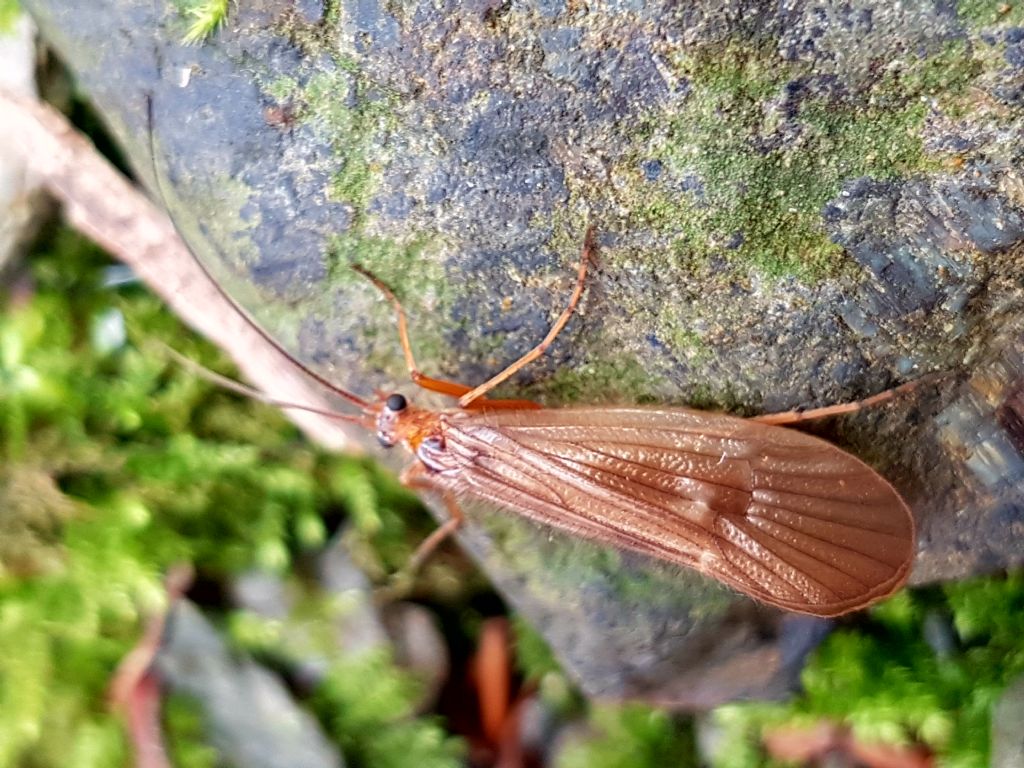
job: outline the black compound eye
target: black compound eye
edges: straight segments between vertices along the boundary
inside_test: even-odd
[[[388,410],[395,412],[403,411],[408,405],[406,398],[401,394],[395,393],[388,397],[385,404]]]

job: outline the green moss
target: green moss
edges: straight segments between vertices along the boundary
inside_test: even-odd
[[[514,616],[511,623],[515,640],[515,659],[520,670],[527,680],[534,681],[541,680],[545,675],[561,672],[561,668],[544,638],[528,623],[519,616]]]
[[[392,385],[406,382],[409,375],[402,364],[396,314],[392,305],[368,279],[351,268],[355,264],[363,265],[388,286],[413,285],[423,286],[422,292],[410,295],[399,292],[398,298],[410,315],[408,319],[410,338],[417,361],[423,365],[442,358],[446,350],[440,318],[448,317],[451,296],[446,292],[442,260],[435,254],[436,244],[426,237],[414,237],[402,243],[392,239],[361,235],[358,229],[331,237],[328,253],[328,278],[333,285],[355,286],[367,301],[369,316],[365,318],[360,331],[371,343],[362,362],[364,370],[386,370]],[[324,306],[321,317],[330,317],[331,307]]]
[[[375,579],[383,579],[407,566],[416,546],[436,525],[416,498],[400,484],[393,474],[375,465],[359,464],[345,464],[329,477],[330,489],[344,504],[355,535],[348,540],[361,569]]]
[[[17,464],[13,464],[0,470],[0,508],[5,512],[0,518],[0,579],[59,572],[62,566],[59,543],[63,525],[80,511],[73,502],[64,495],[47,473]],[[8,439],[14,436],[8,432]],[[24,440],[22,433],[18,438]]]
[[[368,653],[358,659],[334,665],[315,694],[315,705],[329,732],[340,744],[349,764],[366,768],[405,768],[412,765],[428,768],[455,768],[461,764],[461,743],[446,734],[436,721],[413,717],[412,703],[418,693],[416,684],[408,674],[397,670],[385,653]]]
[[[363,264],[387,284],[395,286],[408,285],[413,274],[417,285],[428,286],[436,312],[418,316],[412,325],[416,335],[416,353],[426,362],[439,358],[444,347],[441,332],[432,317],[445,315],[444,279],[436,242],[422,235],[398,240],[371,231],[366,209],[376,189],[380,172],[387,164],[388,139],[396,121],[394,97],[348,66],[342,57],[335,55],[337,70],[316,73],[303,84],[287,77],[265,85],[267,94],[295,111],[297,119],[322,132],[341,164],[332,181],[329,194],[351,211],[352,218],[347,228],[331,237],[328,243],[328,282],[335,286],[357,284],[370,295],[376,291],[367,280],[350,269],[352,264]],[[397,360],[394,312],[386,302],[379,302],[373,312],[373,327],[366,329],[367,338],[387,333],[387,346],[379,347],[364,360],[367,369],[384,368],[399,381],[404,379],[403,371],[388,366]],[[318,305],[308,305],[303,308],[327,319],[334,313],[334,297],[329,290],[323,290]],[[411,312],[421,296],[401,296]]]
[[[339,60],[339,66],[331,71],[318,71],[302,84],[292,78],[283,78],[267,84],[263,90],[278,101],[288,103],[298,119],[325,133],[327,141],[343,164],[333,180],[332,195],[339,201],[351,206],[358,222],[373,191],[377,176],[386,163],[387,139],[394,126],[395,97]]]
[[[735,265],[748,265],[770,277],[795,276],[808,281],[835,273],[844,264],[841,249],[830,241],[821,221],[821,208],[839,193],[844,182],[855,177],[901,178],[939,168],[938,161],[924,155],[920,133],[929,108],[924,99],[933,95],[952,103],[980,71],[966,44],[955,42],[927,56],[911,57],[864,87],[854,100],[814,93],[801,101],[792,120],[799,133],[783,142],[777,132],[786,116],[781,113],[784,86],[809,73],[808,64],[782,61],[773,49],[755,50],[737,45],[680,56],[674,63],[676,75],[690,84],[691,92],[679,108],[651,115],[637,133],[637,152],[615,171],[637,224],[651,226],[674,238],[678,252],[698,261],[712,254],[724,254]],[[677,186],[645,181],[639,167],[643,160],[661,160]],[[682,193],[677,187],[684,179],[692,190]]]
[[[202,710],[192,698],[173,694],[164,698],[162,715],[168,749],[173,765],[191,768],[218,768],[218,756],[217,751],[204,742],[205,734]]]
[[[153,170],[162,205],[167,209],[175,225],[203,264],[226,289],[229,295],[236,296],[242,305],[255,305],[252,284],[237,279],[233,269],[240,270],[253,259],[255,247],[248,233],[260,225],[259,217],[253,216],[243,217],[242,213],[253,195],[252,189],[240,179],[226,177],[193,176],[176,184],[168,183],[165,178],[165,164],[155,162]],[[154,156],[159,159],[167,154],[154,136]],[[218,216],[202,216],[196,212],[218,210]],[[261,317],[262,322],[272,322],[288,318],[269,318]]]
[[[316,21],[309,21],[301,14],[280,14],[272,25],[275,33],[290,40],[302,50],[303,58],[313,62],[324,56],[329,57],[343,70],[354,73],[360,71],[356,59],[342,52],[342,48],[348,48],[345,44],[344,27],[342,23],[342,3],[338,0],[324,0],[321,18]]]
[[[226,266],[240,266],[249,262],[255,249],[251,239],[244,235],[259,225],[258,217],[244,218],[241,213],[252,196],[252,189],[238,179],[222,176],[214,178],[193,176],[187,184],[187,202],[176,192],[186,185],[173,186],[159,179],[161,202],[173,216],[175,226],[183,232],[189,242],[200,248],[210,242],[209,253],[200,252],[204,265],[213,265],[214,270],[222,269],[221,263],[227,261]],[[218,210],[217,217],[203,217],[195,212]],[[157,157],[163,156],[163,151],[157,143],[155,152]]]
[[[187,21],[187,27],[182,37],[182,43],[186,45],[195,45],[203,42],[212,35],[226,22],[231,0],[174,0],[179,12]]]
[[[774,768],[785,764],[769,759],[760,743],[760,734],[765,729],[783,724],[796,725],[802,722],[799,716],[776,704],[746,703],[745,704],[727,705],[715,709],[711,716],[715,728],[719,729],[721,736],[717,741],[719,745],[711,761],[712,765],[724,768]]]
[[[684,360],[692,366],[699,366],[714,359],[714,351],[704,340],[701,334],[692,327],[695,319],[695,308],[691,302],[675,302],[661,306],[652,321],[659,330],[658,335],[659,341],[668,346],[677,359]],[[645,311],[644,307],[638,307],[637,312]],[[687,402],[691,402],[688,397]]]
[[[326,26],[334,27],[340,22],[342,5],[341,0],[324,0],[324,9],[323,14],[324,22]]]
[[[390,239],[353,234],[335,236],[330,244],[328,261],[329,275],[333,281],[359,283],[371,290],[376,290],[368,280],[351,269],[352,265],[372,265],[373,273],[387,285],[400,280],[414,270],[419,270],[432,262],[425,256],[430,242],[422,237],[413,239],[407,245],[401,245]],[[430,276],[439,280],[442,276],[438,273]]]
[[[764,727],[782,722],[813,722],[825,718],[850,725],[858,739],[891,744],[922,743],[937,753],[939,766],[971,766],[988,764],[991,707],[1006,686],[1024,671],[1024,578],[1019,573],[1005,579],[979,579],[946,587],[944,600],[932,592],[905,592],[872,610],[873,622],[858,629],[843,629],[829,635],[803,672],[804,695],[785,705],[736,705],[720,709],[715,717],[725,730],[722,743],[735,745],[719,756],[718,765],[758,765],[762,763],[737,758],[740,751],[749,756],[759,754],[756,737]],[[924,624],[928,619],[941,621],[947,611],[957,631],[959,647],[943,658],[926,643]]]
[[[699,765],[691,722],[678,720],[666,712],[640,705],[627,705],[622,707],[606,706],[595,707],[591,715],[591,722],[598,735],[588,740],[572,743],[559,754],[555,768],[637,768],[661,766],[674,766],[680,768]]]
[[[1024,24],[1024,4],[1018,0],[959,0],[957,7],[958,17],[977,29],[987,29],[997,25],[1009,27]]]
[[[526,387],[523,391],[528,398],[535,388],[553,403],[648,403],[656,401],[657,388],[664,384],[664,379],[644,367],[633,357],[609,357],[575,366],[561,366],[535,387]]]
[[[0,35],[5,35],[10,33],[13,29],[14,23],[21,13],[20,5],[18,0],[0,0]]]
[[[0,478],[0,536],[0,768],[24,765],[31,754],[33,768],[70,765],[122,765],[129,759],[120,723],[108,711],[105,692],[116,665],[139,638],[144,618],[162,609],[161,574],[175,562],[192,562],[205,579],[219,580],[251,567],[282,569],[307,548],[320,546],[326,534],[322,519],[356,510],[359,536],[384,540],[381,569],[392,569],[392,560],[406,561],[412,544],[390,527],[396,518],[417,511],[413,500],[363,461],[325,455],[305,444],[276,411],[215,390],[165,357],[157,340],[212,368],[225,365],[218,352],[188,334],[152,297],[134,289],[117,294],[103,287],[104,256],[65,230],[60,230],[33,263],[36,294],[0,315],[0,423],[18,425],[17,430],[0,429],[0,452],[8,459]],[[369,492],[378,528],[366,524],[367,510],[357,501]],[[125,319],[129,340],[110,330],[110,317]]]

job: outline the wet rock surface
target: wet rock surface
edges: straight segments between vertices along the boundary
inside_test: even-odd
[[[913,506],[919,527],[919,552],[912,581],[923,584],[1020,564],[1024,518],[1021,385],[1024,320],[1023,36],[1020,13],[931,2],[780,3],[606,4],[587,9],[560,2],[407,4],[262,1],[235,5],[225,26],[201,46],[181,45],[186,23],[171,3],[136,0],[25,0],[47,39],[76,73],[152,192],[165,199],[190,244],[229,291],[302,360],[362,395],[406,381],[390,308],[348,265],[358,260],[394,286],[407,305],[422,369],[467,383],[479,383],[536,344],[565,300],[586,222],[598,229],[599,261],[580,312],[546,356],[513,379],[503,392],[547,403],[687,403],[751,414],[856,399],[936,369],[952,373],[892,405],[811,426],[883,472]],[[800,659],[819,630],[777,615],[689,574],[574,542],[493,511],[482,511],[464,539],[512,603],[537,626],[588,692],[702,707],[735,696],[777,695],[794,682]]]

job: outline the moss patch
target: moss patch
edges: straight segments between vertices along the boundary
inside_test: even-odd
[[[1005,687],[1024,671],[1021,639],[1024,635],[1024,576],[1017,574],[1005,579],[978,579],[933,591],[905,592],[871,610],[872,622],[862,629],[844,629],[831,634],[816,653],[803,673],[804,695],[786,705],[735,705],[719,709],[715,718],[724,729],[721,741],[726,747],[715,763],[730,767],[762,765],[764,757],[755,737],[764,727],[784,721],[791,723],[813,723],[823,718],[848,724],[862,741],[896,744],[922,743],[936,752],[939,766],[988,765],[990,720],[993,704]],[[941,656],[928,644],[925,623],[952,624],[952,648]]]
[[[561,366],[534,387],[528,387],[523,390],[524,395],[529,398],[535,389],[553,403],[592,403],[596,404],[633,403],[641,404],[656,402],[658,388],[666,382],[632,357],[619,356],[609,358],[601,357],[599,361],[588,362],[572,366]]]
[[[386,163],[387,139],[395,124],[395,97],[369,80],[366,76],[357,74],[344,60],[338,59],[334,70],[314,72],[303,84],[288,76],[271,82],[264,88],[267,94],[291,110],[297,120],[323,132],[328,143],[342,163],[334,178],[331,191],[334,198],[352,207],[357,223],[365,213],[365,207],[374,190],[377,176]]]
[[[958,16],[971,26],[977,29],[986,29],[997,25],[1009,27],[1024,24],[1024,3],[1019,0],[960,0],[957,4]]]
[[[634,704],[618,707],[605,705],[594,708],[591,715],[591,723],[596,735],[588,740],[569,744],[558,757],[557,768],[625,768],[629,766],[675,766],[679,768],[688,768],[701,764],[697,757],[695,733],[691,721],[683,721],[663,711],[641,705]]]
[[[391,287],[414,284],[424,287],[424,294],[399,297],[412,315],[409,320],[416,337],[414,352],[427,363],[442,356],[443,345],[438,318],[447,316],[444,287],[445,283],[439,242],[424,235],[395,238],[379,231],[376,220],[368,211],[390,151],[389,138],[397,123],[397,100],[392,93],[374,83],[343,56],[332,54],[336,69],[317,72],[302,84],[291,78],[278,79],[265,87],[266,94],[295,112],[296,119],[323,135],[341,166],[332,178],[329,195],[350,209],[352,218],[347,230],[334,233],[328,244],[328,282],[335,286],[356,286],[372,295],[376,291],[367,280],[349,268],[360,263]],[[394,312],[386,301],[375,305],[365,336],[387,336],[387,352],[383,346],[364,360],[367,368],[388,366],[388,373],[403,381],[403,372],[396,367],[399,356]],[[304,308],[319,317],[331,318],[333,307],[319,304],[336,300],[327,289],[320,303],[314,302]],[[433,311],[415,313],[416,303],[429,305]]]
[[[174,0],[174,4],[185,21],[187,26],[181,37],[181,42],[186,45],[196,45],[201,43],[211,36],[226,22],[229,10],[230,0]]]
[[[118,294],[102,286],[105,258],[77,237],[61,229],[32,265],[36,292],[29,301],[6,307],[0,319],[0,449],[7,462],[0,477],[0,518],[0,766],[122,766],[129,758],[121,726],[106,704],[106,688],[118,662],[138,640],[144,618],[162,609],[161,575],[172,563],[191,561],[205,580],[220,581],[251,567],[279,570],[326,539],[328,523],[352,511],[358,538],[383,542],[375,556],[378,569],[389,571],[407,562],[416,538],[404,534],[418,507],[386,474],[359,460],[325,455],[305,444],[275,410],[218,391],[167,360],[155,338],[210,368],[224,368],[219,353],[187,333],[152,296],[130,288]],[[174,717],[172,752],[209,765],[209,756],[185,718]],[[448,746],[432,736],[417,744],[427,764],[447,765]],[[407,716],[412,699],[404,699],[403,733],[419,734],[417,721]],[[124,320],[127,339],[110,318]]]
[[[840,192],[844,181],[861,176],[902,178],[941,167],[938,160],[925,155],[920,134],[928,109],[927,96],[953,102],[979,72],[967,46],[958,42],[928,56],[909,55],[855,92],[837,83],[831,86],[800,79],[811,76],[809,64],[783,61],[773,49],[752,49],[734,44],[693,54],[680,53],[672,63],[675,75],[689,84],[690,92],[678,108],[651,114],[638,133],[637,149],[615,172],[636,225],[650,226],[672,238],[678,248],[699,262],[716,253],[732,264],[755,269],[770,277],[794,276],[808,281],[835,273],[842,265],[842,250],[831,242],[822,224],[822,207]],[[665,170],[655,183],[645,173],[652,162]]]
[[[0,0],[0,35],[9,34],[13,29],[15,21],[21,13],[21,9],[18,0]]]

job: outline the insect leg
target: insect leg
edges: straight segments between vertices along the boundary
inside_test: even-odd
[[[354,270],[368,279],[392,304],[396,312],[399,337],[409,375],[414,383],[426,389],[455,397],[459,397],[470,390],[468,386],[427,376],[420,371],[416,363],[409,338],[407,316],[401,303],[395,294],[387,285],[368,270],[360,265],[352,265]]]
[[[438,489],[426,476],[422,465],[418,463],[408,467],[402,474],[400,480],[407,488],[426,490],[439,494],[449,514],[449,518],[420,543],[407,565],[403,570],[410,574],[415,573],[437,548],[463,524],[464,515],[454,496],[450,492]]]
[[[752,421],[778,426],[794,424],[800,422],[855,412],[863,408],[879,405],[915,389],[922,383],[937,378],[934,376],[925,376],[881,392],[865,399],[805,410],[794,410],[751,417]]]
[[[593,230],[591,226],[585,235],[575,287],[567,305],[542,341],[519,359],[485,382],[460,397],[459,406],[463,408],[471,407],[472,403],[509,378],[531,362],[542,356],[570,319],[583,293],[588,265],[593,247]]]
[[[471,387],[455,382],[427,376],[420,371],[415,360],[408,333],[407,317],[403,307],[393,291],[376,276],[360,265],[353,265],[353,269],[368,279],[392,304],[396,313],[399,336],[408,372],[413,383],[425,389],[453,397],[460,397],[471,391]],[[525,400],[489,400],[480,397],[481,402],[475,407],[497,409],[518,409],[539,408],[538,404]]]

